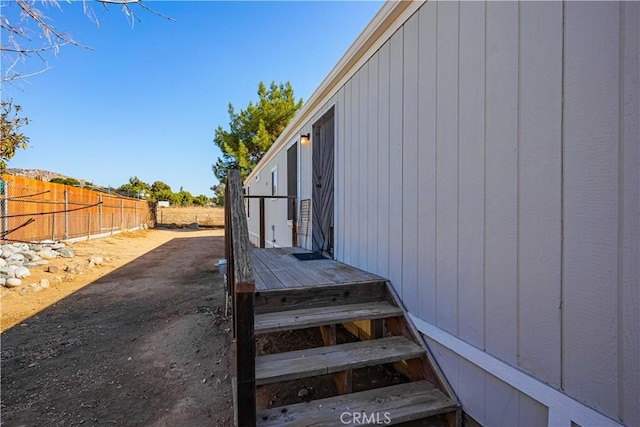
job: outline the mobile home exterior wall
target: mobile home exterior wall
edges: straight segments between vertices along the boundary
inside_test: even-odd
[[[380,14],[399,9],[396,19],[369,31],[370,47],[346,74],[334,78],[335,89],[320,97],[293,125],[291,133],[306,133],[325,110],[336,107],[335,256],[340,261],[389,278],[418,324],[464,406],[464,410],[484,425],[556,425],[616,423],[640,426],[640,316],[639,311],[640,219],[640,126],[639,97],[640,4],[633,2],[431,2],[385,5]],[[300,147],[300,198],[311,197],[310,148]],[[287,158],[282,142],[249,179]]]

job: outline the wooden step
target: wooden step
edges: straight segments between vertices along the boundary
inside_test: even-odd
[[[286,381],[314,376],[334,373],[352,369],[417,358],[424,356],[425,352],[422,347],[403,336],[396,336],[386,338],[329,346],[261,356],[256,358],[256,384],[261,385],[281,381]]]
[[[264,410],[257,414],[257,426],[265,427],[272,426],[297,426],[301,427],[316,426],[333,426],[377,424],[382,425],[392,425],[416,420],[452,411],[457,408],[456,402],[446,396],[427,381],[418,381],[409,383],[343,395],[302,403]],[[355,413],[361,423],[353,422]],[[362,422],[364,415],[369,422]]]
[[[342,323],[361,320],[403,316],[403,312],[401,309],[392,305],[387,302],[371,302],[365,303],[318,307],[307,308],[303,309],[259,314],[255,315],[255,334],[267,333]]]

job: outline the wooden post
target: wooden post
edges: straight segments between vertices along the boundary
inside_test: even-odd
[[[64,211],[65,209],[64,216],[64,238],[66,241],[69,237],[69,223],[68,202],[68,190],[65,189],[64,194]]]
[[[229,170],[225,191],[225,254],[227,258],[227,276],[229,287],[233,289],[233,329],[235,333],[235,347],[234,368],[235,380],[234,401],[235,419],[239,427],[255,427],[256,423],[255,343],[254,319],[255,301],[255,283],[252,266],[247,220],[244,209],[241,178],[238,170]],[[263,233],[260,240],[264,239]]]
[[[100,204],[99,205],[99,234],[102,234],[103,232],[103,200],[102,195],[100,195],[98,196],[99,200],[98,200]]]
[[[3,218],[2,222],[3,226],[3,242],[7,243],[8,230],[9,230],[8,226],[9,194],[8,188],[9,184],[9,181],[3,181],[3,187],[4,197],[2,205],[2,214]]]
[[[52,235],[51,240],[55,241],[56,222],[56,213],[53,213],[52,216]]]
[[[260,228],[260,248],[265,248],[266,229],[265,224],[265,201],[264,196],[260,198],[259,206]]]
[[[298,247],[298,243],[297,222],[297,209],[296,211],[297,205],[296,200],[295,198],[289,200],[292,204],[292,246],[294,247]]]
[[[251,283],[236,283],[236,303],[234,313],[236,332],[236,357],[237,391],[238,395],[237,408],[237,414],[238,426],[255,426],[256,420],[256,394],[255,371],[255,347],[254,324],[254,297],[255,285]]]

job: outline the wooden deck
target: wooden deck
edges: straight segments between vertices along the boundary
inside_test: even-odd
[[[253,248],[252,253],[253,266],[256,290],[262,290],[324,286],[356,283],[385,280],[383,278],[356,268],[352,267],[331,259],[301,261],[294,257],[292,253],[306,253],[310,251],[300,248]]]

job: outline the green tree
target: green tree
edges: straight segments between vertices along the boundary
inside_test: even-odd
[[[142,181],[136,176],[130,178],[128,183],[123,185],[116,190],[118,193],[132,197],[141,197],[145,198],[151,195],[151,187],[147,183]]]
[[[73,178],[65,178],[55,177],[57,178],[53,178],[48,182],[74,186],[80,186],[80,182],[77,179]]]
[[[20,128],[29,124],[29,119],[25,117],[18,117],[22,109],[20,105],[15,105],[10,101],[0,101],[1,114],[1,141],[0,152],[1,156],[0,165],[0,174],[5,172],[7,161],[13,158],[18,148],[26,149],[29,138],[20,132]]]
[[[175,194],[175,204],[179,206],[185,207],[194,205],[193,204],[193,197],[190,192],[180,189],[182,190]]]
[[[153,197],[155,201],[168,201],[172,205],[176,204],[176,195],[169,189],[163,189],[153,194]]]
[[[209,188],[214,192],[213,202],[218,206],[224,206],[225,204],[225,193],[226,181],[221,181],[220,183]]]
[[[210,198],[205,195],[201,194],[193,199],[193,204],[196,206],[204,206],[204,207],[208,206],[211,200]]]
[[[302,99],[295,100],[293,89],[290,82],[278,85],[273,81],[268,89],[263,82],[259,82],[257,93],[260,99],[255,103],[250,102],[246,109],[237,113],[230,102],[228,110],[230,119],[228,131],[219,126],[215,132],[214,143],[222,150],[222,155],[213,166],[213,172],[220,183],[225,183],[227,171],[232,168],[240,169],[242,177],[246,177],[262,158],[302,105]],[[219,185],[212,187],[219,201],[224,189]]]
[[[162,191],[163,191],[167,190],[171,192],[171,187],[167,184],[161,181],[156,181],[151,185],[150,189],[151,193],[155,195]]]

